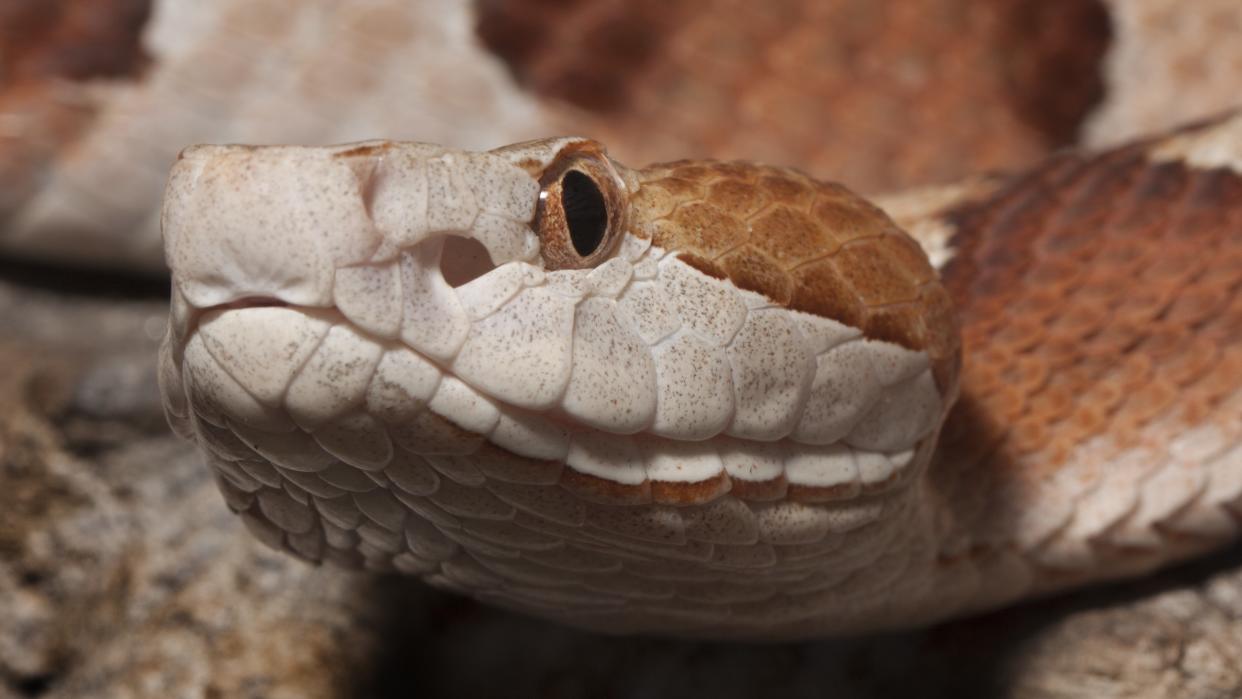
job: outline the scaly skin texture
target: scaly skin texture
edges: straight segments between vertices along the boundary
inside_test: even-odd
[[[1158,142],[1142,142],[1096,156],[1063,154],[978,203],[962,205],[943,216],[955,227],[959,250],[942,274],[963,318],[964,373],[962,397],[947,424],[931,477],[949,501],[962,539],[952,547],[963,554],[1019,544],[1033,560],[1035,588],[1059,587],[1110,568],[1116,576],[1145,570],[1168,559],[1171,551],[1193,550],[1234,535],[1238,528],[1238,499],[1242,485],[1242,193],[1235,118]],[[986,502],[965,495],[989,492]]]
[[[684,162],[644,169],[633,205],[655,228],[654,244],[665,249],[682,251],[679,257],[709,276],[729,279],[735,286],[760,293],[784,307],[834,319],[862,330],[865,335],[929,354],[943,388],[955,383],[958,343],[951,302],[919,245],[874,206],[835,183],[818,182],[792,170],[735,163]]]
[[[766,165],[681,162],[633,171],[611,161],[593,141],[557,138],[476,154],[419,144],[372,143],[324,149],[205,147],[188,150],[173,171],[163,215],[175,310],[161,360],[161,378],[173,427],[199,442],[229,504],[261,540],[312,561],[406,572],[502,605],[602,630],[761,637],[837,634],[925,623],[1087,581],[1129,575],[1228,541],[1236,535],[1242,482],[1242,394],[1238,151],[1218,135],[1238,125],[1229,121],[1097,156],[1064,156],[1022,178],[966,189],[910,227],[941,265],[939,275],[887,215],[840,187]],[[564,199],[570,171],[590,177],[606,210],[604,240],[578,261],[566,235],[580,202]]]

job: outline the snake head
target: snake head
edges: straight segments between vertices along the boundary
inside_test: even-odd
[[[684,541],[693,516],[720,545],[771,547],[771,541],[804,538],[844,511],[876,513],[876,497],[896,498],[928,461],[939,425],[956,392],[958,343],[951,303],[922,253],[883,213],[838,185],[817,182],[795,171],[744,163],[680,162],[631,171],[591,140],[560,137],[475,153],[416,143],[371,142],[324,148],[205,146],[185,150],[171,173],[162,217],[168,261],[173,276],[173,319],[161,357],[161,381],[173,427],[200,442],[230,504],[264,540],[311,560],[407,570],[454,588],[480,591],[481,580],[453,574],[487,559],[487,544],[451,532],[465,521],[517,521],[519,512],[552,523],[560,543],[607,556],[636,548],[659,558],[663,541]],[[404,550],[391,537],[402,530],[411,541],[453,539],[434,553]],[[512,591],[499,596],[527,609],[533,601]]]

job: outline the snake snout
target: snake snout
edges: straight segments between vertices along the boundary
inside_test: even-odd
[[[174,165],[167,188],[162,221],[169,265],[178,288],[192,307],[209,308],[259,296],[290,305],[327,308],[335,304],[340,277],[360,268],[399,264],[408,256],[443,259],[450,286],[457,287],[508,261],[536,262],[540,243],[531,226],[540,187],[535,177],[502,156],[470,153],[414,143],[373,142],[332,148],[201,146],[187,149]]]

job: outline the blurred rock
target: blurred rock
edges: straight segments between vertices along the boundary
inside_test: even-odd
[[[84,294],[54,292],[55,281],[44,278],[42,290],[14,284],[0,284],[0,367],[0,569],[0,684],[13,696],[80,697],[170,697],[175,696],[292,697],[348,696],[378,653],[377,612],[344,574],[315,569],[262,549],[225,508],[195,453],[166,431],[153,379],[153,356],[167,308],[162,302],[122,296],[95,300]]]

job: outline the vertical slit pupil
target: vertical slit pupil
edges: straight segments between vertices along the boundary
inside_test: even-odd
[[[608,226],[608,211],[603,195],[593,180],[583,173],[571,169],[562,179],[561,201],[572,244],[579,255],[585,257],[596,251],[602,242]]]

